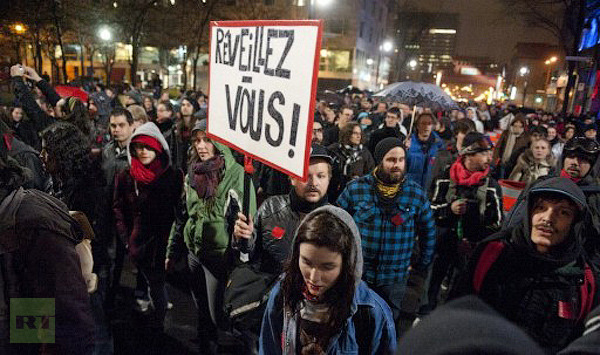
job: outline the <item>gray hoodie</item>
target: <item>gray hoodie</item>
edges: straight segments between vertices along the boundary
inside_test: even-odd
[[[131,165],[131,155],[132,147],[131,143],[137,135],[138,136],[143,135],[152,137],[157,139],[160,143],[164,151],[167,155],[169,160],[169,166],[172,165],[171,157],[171,153],[167,142],[157,126],[152,122],[147,122],[136,129],[134,133],[132,134],[129,145],[128,144],[127,155],[129,165]]]

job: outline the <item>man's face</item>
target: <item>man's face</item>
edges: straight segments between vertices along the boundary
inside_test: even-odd
[[[557,134],[556,128],[552,127],[550,127],[546,130],[548,130],[548,140],[551,141],[556,138]]]
[[[12,120],[15,122],[20,122],[23,118],[23,112],[22,108],[18,107],[17,107],[13,109],[12,114]]]
[[[547,137],[543,134],[538,132],[535,132],[530,135],[530,142],[533,143],[541,139]]]
[[[399,119],[398,114],[387,112],[385,120],[386,127],[392,128],[396,126],[399,122]]]
[[[537,198],[534,202],[531,214],[531,239],[539,253],[546,253],[552,248],[563,243],[567,238],[574,220],[577,214],[577,209],[574,203],[566,199],[555,200],[547,199],[542,196]]]
[[[159,104],[157,108],[157,122],[161,123],[167,121],[171,119],[172,113],[172,111],[169,111],[167,107],[163,104]]]
[[[348,108],[344,109],[343,109],[339,116],[338,123],[341,125],[343,125],[350,121],[352,119],[353,111],[350,109],[346,109]]]
[[[402,181],[405,171],[406,162],[404,149],[399,147],[395,147],[388,152],[384,157],[381,164],[382,170],[384,174],[389,178],[388,182],[393,183],[398,183]]]
[[[128,123],[127,119],[124,115],[117,116],[110,116],[110,130],[111,134],[115,140],[119,145],[124,146],[131,136],[133,132],[134,127]]]
[[[372,105],[371,104],[368,100],[365,99],[361,101],[361,107],[362,109],[367,111],[371,109]]]
[[[387,110],[386,105],[385,103],[378,103],[376,112],[378,113],[382,113],[386,111]]]
[[[404,116],[405,117],[409,117],[407,116],[411,114],[411,107],[405,104],[399,104],[398,106],[402,112]]]
[[[468,170],[473,171],[484,171],[489,167],[492,160],[492,152],[493,151],[489,150],[484,151],[469,155],[465,157],[465,164],[468,168]]]
[[[511,126],[511,131],[513,134],[518,136],[524,132],[524,127],[522,122],[518,121],[515,121]]]
[[[571,177],[576,178],[582,178],[586,176],[590,170],[592,164],[586,159],[573,155],[568,155],[564,160],[564,169]]]
[[[591,139],[595,139],[597,134],[597,131],[594,129],[589,129],[585,131],[585,137]]]
[[[320,122],[315,121],[313,124],[313,132],[312,141],[313,143],[322,144],[323,140],[323,128]]]
[[[296,195],[300,198],[311,203],[315,203],[321,200],[326,195],[331,177],[330,174],[330,167],[328,163],[321,159],[312,159],[309,166],[308,176],[308,180],[304,183],[299,180],[291,179],[291,184],[294,188]]]
[[[328,121],[326,122],[333,123],[335,120],[335,112],[331,109],[327,107],[324,111],[325,117],[325,119]]]
[[[419,140],[424,141],[428,140],[433,130],[433,119],[429,116],[423,116],[419,121],[417,127],[417,131]]]

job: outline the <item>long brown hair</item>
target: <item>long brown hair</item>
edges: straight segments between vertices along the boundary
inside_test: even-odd
[[[355,275],[356,261],[354,257],[356,254],[354,237],[349,227],[333,214],[327,211],[322,211],[311,215],[299,228],[293,246],[292,253],[285,266],[285,276],[282,282],[282,292],[285,308],[294,312],[298,312],[300,303],[304,298],[303,294],[305,283],[299,267],[300,249],[300,243],[310,243],[318,247],[327,247],[330,251],[340,253],[342,257],[342,265],[340,274],[334,286],[326,292],[324,299],[328,304],[330,308],[329,326],[334,330],[340,330],[350,315],[356,284]]]

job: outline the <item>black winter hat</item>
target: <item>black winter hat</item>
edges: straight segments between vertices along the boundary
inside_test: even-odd
[[[487,136],[481,133],[477,132],[469,132],[464,138],[460,155],[468,155],[492,149],[493,145]]]
[[[333,165],[333,159],[331,155],[328,150],[324,147],[320,145],[312,143],[311,147],[310,158],[318,158],[326,160],[330,165]]]
[[[401,139],[394,137],[389,137],[382,140],[376,145],[374,153],[374,157],[376,164],[379,164],[387,153],[394,148],[400,147],[404,150],[406,150],[404,145]]]

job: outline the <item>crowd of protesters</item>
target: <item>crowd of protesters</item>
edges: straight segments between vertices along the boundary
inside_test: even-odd
[[[587,354],[600,353],[600,146],[595,115],[563,116],[506,104],[462,103],[455,109],[438,112],[359,94],[340,94],[338,102],[316,101],[307,182],[292,178],[256,161],[250,189],[245,189],[243,156],[207,136],[207,96],[191,90],[174,99],[156,89],[150,96],[135,89],[124,91],[97,85],[88,88],[88,99],[60,97],[50,84],[29,67],[16,64],[11,70],[14,105],[0,111],[0,353],[113,354],[111,318],[126,258],[130,259],[137,271],[133,308],[143,316],[139,325],[151,339],[163,334],[168,309],[183,306],[170,302],[165,282],[177,263],[184,265],[198,320],[196,344],[201,353],[218,353],[220,332],[236,334],[250,353],[276,354],[401,353],[538,353]],[[9,340],[10,299],[16,297],[56,299],[56,340],[54,344],[12,344]],[[502,181],[516,183],[522,190],[510,211],[505,205]],[[246,215],[241,208],[245,196],[250,202]]]

